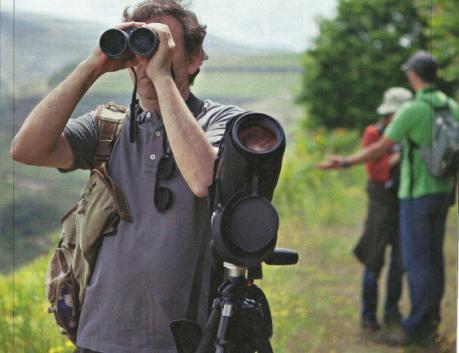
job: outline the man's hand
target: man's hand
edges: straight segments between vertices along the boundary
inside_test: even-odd
[[[138,58],[134,55],[129,56],[125,58],[118,58],[116,59],[107,57],[102,51],[98,42],[97,45],[85,61],[86,63],[95,68],[96,71],[101,75],[108,72],[113,72],[135,66],[139,63]],[[121,30],[132,27],[141,27],[146,24],[142,22],[126,22],[113,27]]]
[[[139,63],[146,63],[146,73],[153,83],[158,79],[171,76],[172,59],[175,51],[175,43],[170,29],[166,24],[158,23],[149,23],[142,26],[153,31],[158,35],[160,43],[158,49],[152,57],[146,58],[139,56],[135,56]]]
[[[337,155],[328,155],[326,160],[318,163],[314,165],[316,168],[324,170],[337,169],[341,169],[349,166],[349,165],[344,157]]]

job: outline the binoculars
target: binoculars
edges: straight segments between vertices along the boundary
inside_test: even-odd
[[[101,36],[99,41],[100,47],[104,54],[109,57],[114,59],[127,58],[134,55],[133,54],[145,57],[150,57],[155,53],[159,45],[159,37],[153,30],[143,27],[131,27],[123,30],[113,28],[105,31]]]

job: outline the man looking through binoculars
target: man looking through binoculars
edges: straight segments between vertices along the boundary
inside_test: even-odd
[[[115,235],[103,238],[91,280],[87,287],[78,327],[77,345],[80,352],[141,353],[169,353],[176,352],[172,335],[169,329],[170,322],[185,317],[203,324],[207,318],[210,269],[210,258],[208,248],[210,233],[207,199],[207,189],[212,180],[212,170],[218,144],[224,134],[226,122],[242,113],[239,108],[221,105],[208,100],[202,101],[190,92],[190,86],[206,56],[202,46],[206,32],[193,13],[174,0],[146,0],[124,14],[124,23],[116,27],[122,30],[134,27],[145,27],[157,33],[159,40],[159,47],[152,57],[130,55],[120,58],[108,58],[98,45],[89,56],[79,64],[69,76],[34,108],[15,137],[10,151],[14,159],[25,164],[58,168],[62,171],[94,168],[98,134],[94,111],[69,121],[70,116],[80,100],[99,77],[107,73],[129,68],[132,80],[137,83],[138,102],[130,112],[134,119],[127,120],[113,148],[108,166],[108,175],[122,187],[128,199],[133,223],[120,221]],[[137,139],[130,141],[130,124],[136,124]],[[171,161],[163,171],[164,161]]]

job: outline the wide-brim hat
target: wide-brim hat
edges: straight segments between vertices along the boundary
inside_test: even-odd
[[[383,102],[378,106],[377,111],[378,115],[386,115],[394,113],[398,111],[404,103],[412,99],[413,94],[409,90],[402,87],[392,87],[384,92],[383,98]]]

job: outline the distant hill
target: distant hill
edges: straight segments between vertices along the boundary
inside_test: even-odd
[[[0,39],[0,47],[2,48],[0,56],[0,77],[2,85],[2,96],[12,89],[13,73],[13,61],[14,63],[14,77],[17,93],[25,91],[28,96],[35,88],[30,86],[30,82],[39,87],[41,78],[46,77],[71,63],[77,62],[85,58],[96,44],[101,33],[106,29],[103,25],[91,22],[73,21],[36,14],[20,12],[13,16],[12,12],[0,12]],[[252,55],[267,52],[236,44],[208,34],[205,40],[205,48],[210,56],[236,55],[241,53]]]

